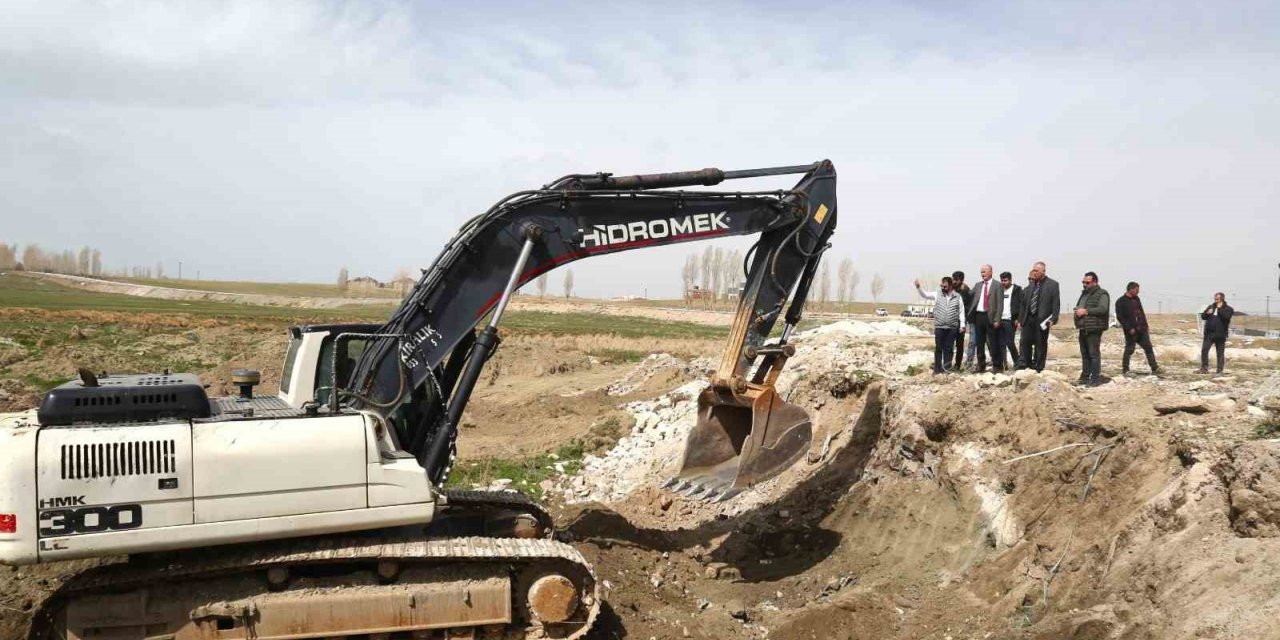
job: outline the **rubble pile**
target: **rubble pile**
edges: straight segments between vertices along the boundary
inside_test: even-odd
[[[696,422],[697,414],[697,396],[708,384],[704,377],[690,382],[654,400],[628,403],[625,408],[636,419],[631,433],[622,439],[603,457],[589,455],[585,457],[580,472],[573,477],[562,477],[562,491],[567,502],[622,500],[643,484],[674,475],[679,465],[685,439]]]

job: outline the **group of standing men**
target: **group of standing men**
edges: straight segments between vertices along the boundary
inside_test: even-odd
[[[924,292],[919,281],[914,283],[921,296],[934,301],[935,341],[934,374],[961,369],[962,364],[971,369],[976,358],[976,372],[986,371],[988,351],[991,357],[992,371],[999,372],[1006,370],[1006,351],[1013,368],[1034,368],[1037,372],[1044,369],[1050,327],[1058,322],[1060,313],[1060,294],[1058,282],[1047,276],[1045,262],[1036,262],[1032,269],[1025,287],[1013,283],[1011,272],[1001,273],[999,281],[993,280],[993,268],[984,264],[980,270],[981,280],[971,287],[964,283],[965,275],[961,270],[942,278],[939,292]],[[969,338],[966,352],[966,332]]]
[[[1014,369],[1033,369],[1038,372],[1044,369],[1050,329],[1059,322],[1061,307],[1059,282],[1047,276],[1045,262],[1035,262],[1024,286],[1013,284],[1011,272],[1002,272],[998,282],[992,279],[993,269],[989,264],[980,268],[981,280],[972,287],[964,283],[965,274],[959,271],[942,278],[938,292],[924,292],[918,279],[914,285],[921,296],[934,301],[935,349],[933,372],[938,374],[962,368],[985,373],[989,352],[993,372],[1006,371],[1006,351]],[[1082,278],[1083,289],[1073,311],[1082,362],[1079,384],[1094,386],[1101,384],[1101,338],[1109,325],[1111,306],[1109,293],[1100,287],[1096,273],[1089,271]],[[1150,330],[1139,295],[1141,285],[1131,281],[1115,304],[1116,319],[1124,332],[1126,342],[1122,363],[1122,373],[1128,375],[1131,358],[1137,347],[1142,347],[1152,375],[1157,375],[1159,370],[1150,338]],[[1217,372],[1222,373],[1224,363],[1223,350],[1233,310],[1225,302],[1225,296],[1218,292],[1213,303],[1200,314],[1205,323],[1200,373],[1207,373],[1209,347],[1217,347]]]

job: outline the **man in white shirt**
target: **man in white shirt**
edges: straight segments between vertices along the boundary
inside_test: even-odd
[[[965,331],[965,308],[962,297],[952,289],[952,278],[943,276],[938,293],[922,291],[920,280],[915,280],[914,284],[920,296],[935,302],[933,315],[935,326],[935,352],[933,374],[937,375],[951,370],[952,358],[952,351],[956,344],[956,337]]]
[[[1015,323],[1020,314],[1022,303],[1022,288],[1018,285],[1013,283],[1011,273],[1007,271],[1000,274],[1000,281],[1004,291],[1003,311],[1001,317],[1000,336],[1002,356],[1005,350],[1011,355],[1009,362],[1016,370],[1020,357],[1017,349]]]

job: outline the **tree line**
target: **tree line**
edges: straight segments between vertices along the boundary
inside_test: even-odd
[[[163,262],[157,261],[154,267],[130,266],[111,269],[104,267],[101,250],[86,245],[79,249],[47,250],[36,244],[28,244],[20,248],[16,243],[11,245],[0,243],[0,270],[18,270],[95,277],[106,276],[144,278],[166,278]]]
[[[736,300],[745,277],[744,254],[740,251],[708,246],[700,253],[693,253],[687,257],[681,272],[682,283],[686,305],[695,300],[700,300],[713,305],[720,300]],[[851,257],[843,257],[836,268],[834,298],[832,289],[831,258],[824,256],[817,273],[815,286],[810,290],[823,308],[832,301],[843,303],[856,301],[858,288],[863,280]],[[884,289],[884,279],[876,272],[870,281],[870,294],[877,304]]]
[[[103,275],[103,266],[100,250],[86,246],[78,250],[66,249],[60,251],[44,249],[35,244],[29,244],[22,247],[20,252],[17,244],[11,245],[0,243],[0,269],[8,269],[94,276]]]

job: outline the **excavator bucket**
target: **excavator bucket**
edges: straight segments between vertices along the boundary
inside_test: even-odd
[[[807,453],[812,438],[811,421],[806,411],[779,398],[772,385],[750,384],[745,392],[738,394],[708,386],[698,397],[698,421],[688,437],[680,473],[667,484],[677,492],[714,501],[725,500],[749,487],[778,475]]]

